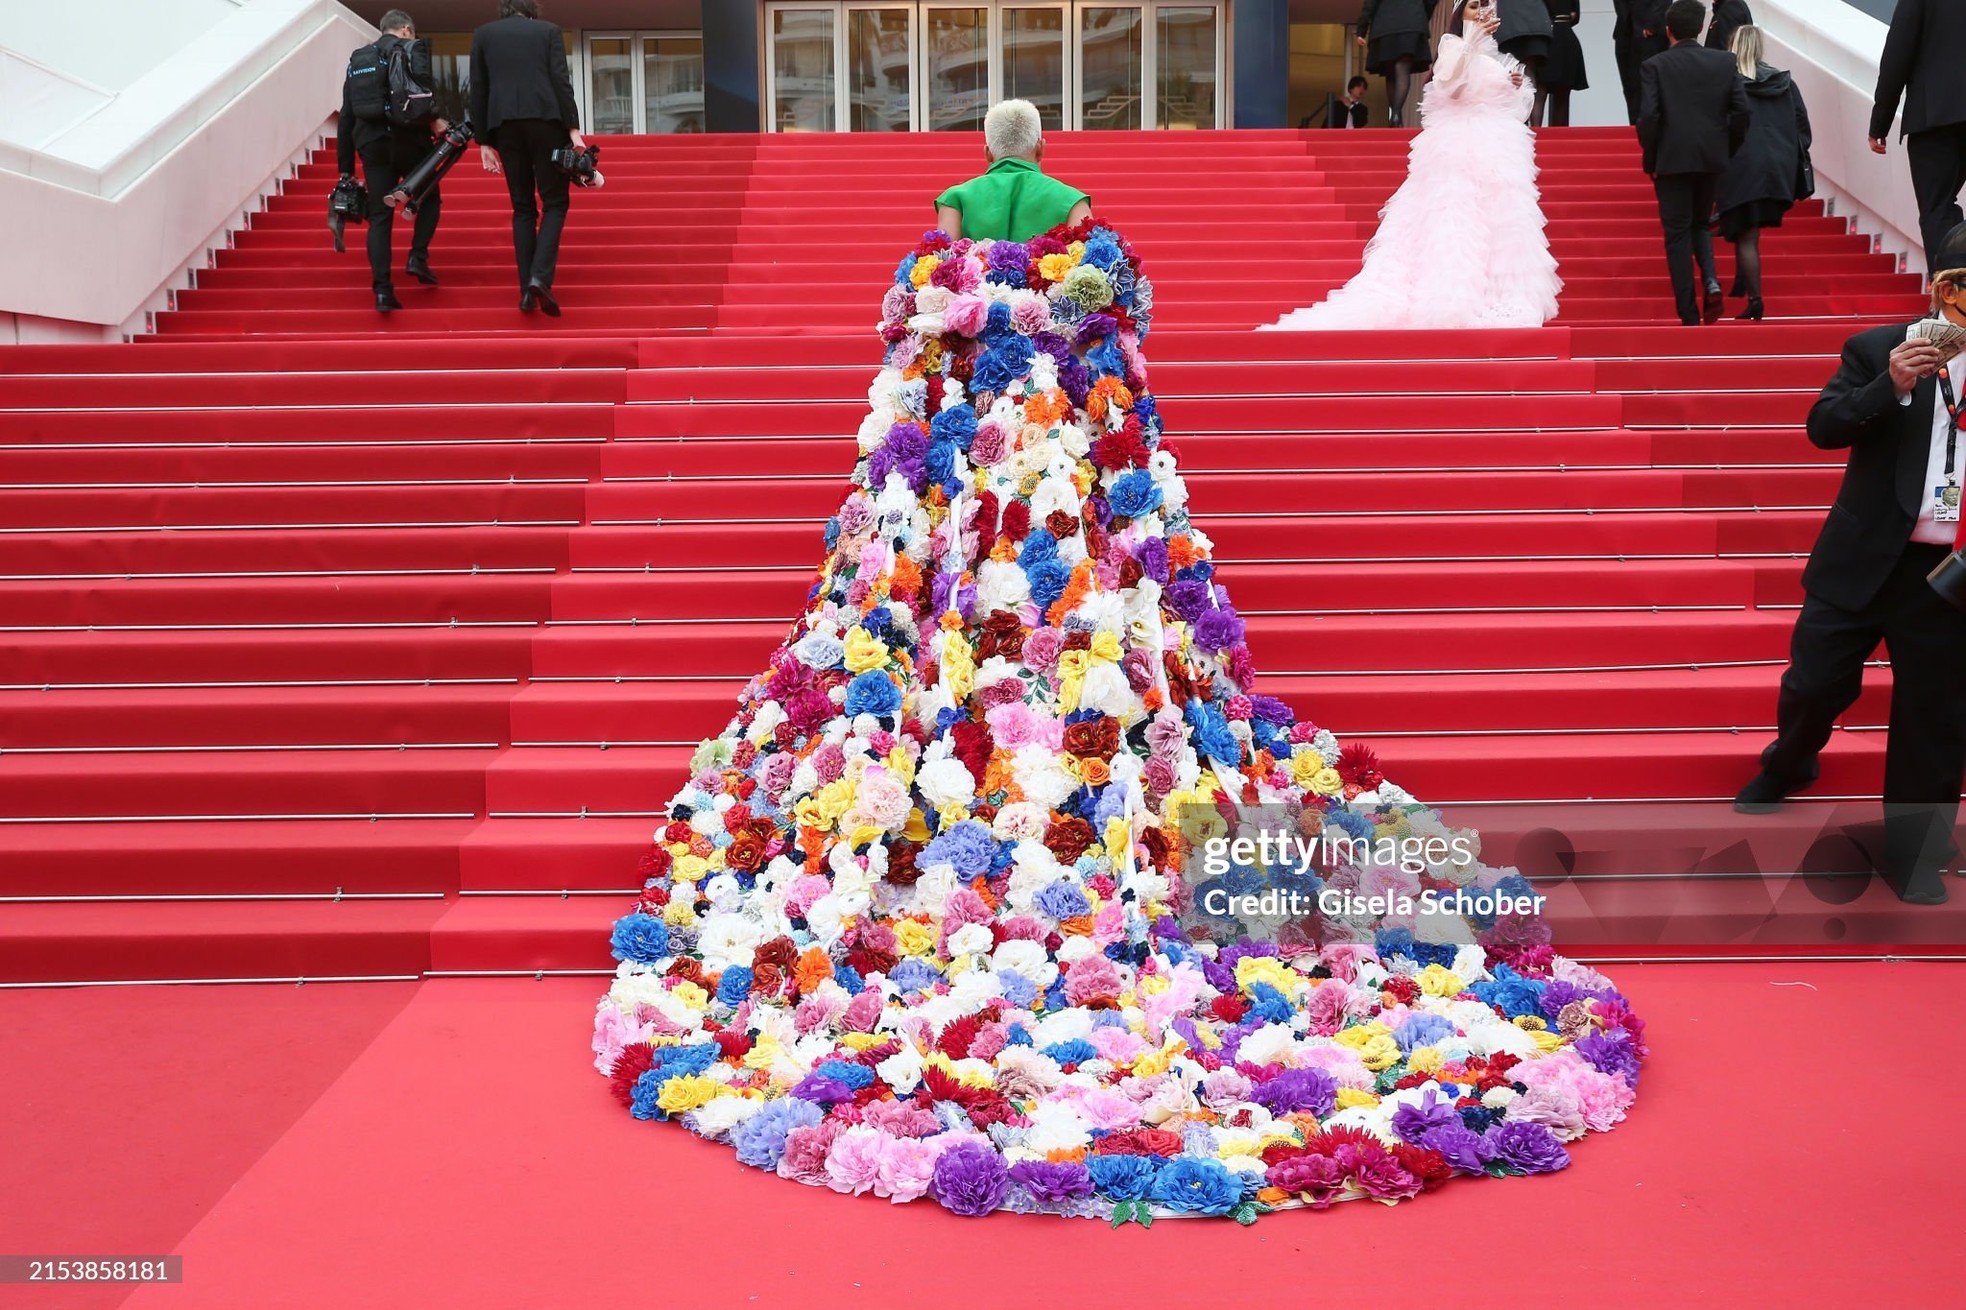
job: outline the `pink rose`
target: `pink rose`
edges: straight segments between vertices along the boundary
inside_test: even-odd
[[[915,1200],[926,1193],[932,1181],[936,1162],[943,1148],[939,1138],[885,1138],[881,1145],[873,1187],[874,1195],[886,1197],[897,1203]]]
[[[1024,656],[1026,664],[1037,670],[1048,674],[1056,669],[1060,655],[1064,646],[1065,634],[1056,628],[1039,627],[1030,633],[1024,644]]]
[[[1048,303],[1044,298],[1035,294],[1027,294],[1015,297],[1012,303],[1011,314],[1012,325],[1019,332],[1027,336],[1036,335],[1050,327],[1051,317]]]
[[[943,313],[946,331],[968,337],[980,336],[987,323],[989,303],[982,297],[972,294],[957,294]]]
[[[794,1128],[787,1137],[785,1150],[777,1166],[779,1176],[813,1186],[831,1186],[824,1166],[834,1141],[845,1128],[844,1122],[828,1118],[815,1125]]]
[[[1003,427],[993,422],[985,422],[979,426],[972,442],[969,457],[974,464],[986,467],[995,465],[1004,459],[1008,452],[1010,438]]]

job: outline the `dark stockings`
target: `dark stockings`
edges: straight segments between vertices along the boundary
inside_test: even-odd
[[[1540,58],[1534,58],[1523,61],[1523,74],[1531,83],[1534,88],[1535,94],[1528,121],[1531,126],[1541,126],[1543,119],[1547,95],[1542,85],[1542,72],[1544,61]]]
[[[1547,92],[1548,118],[1549,125],[1555,127],[1569,126],[1570,121],[1570,107],[1571,91],[1567,88],[1552,88]],[[1539,112],[1532,122],[1540,122],[1541,116]],[[1546,96],[1539,91],[1538,100],[1542,101]]]
[[[1413,75],[1413,60],[1409,55],[1396,60],[1388,77],[1389,111],[1389,123],[1393,126],[1403,126],[1405,104],[1410,94]]]
[[[1736,272],[1734,284],[1734,294],[1742,294],[1756,301],[1762,300],[1762,275],[1758,228],[1748,228],[1735,242]]]

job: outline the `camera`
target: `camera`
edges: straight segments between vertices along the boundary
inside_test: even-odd
[[[599,147],[589,146],[578,148],[568,145],[553,151],[550,158],[553,165],[575,184],[584,187],[601,186],[604,182],[604,176],[597,170]]]
[[[1966,549],[1956,550],[1937,566],[1928,577],[1928,582],[1937,593],[1956,608],[1966,611]]]
[[[366,188],[352,176],[344,176],[338,180],[331,192],[328,205],[328,226],[333,236],[334,248],[338,253],[345,250],[343,231],[347,222],[366,223],[368,202]]]

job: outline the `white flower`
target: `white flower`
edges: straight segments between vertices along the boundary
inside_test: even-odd
[[[1014,972],[1042,988],[1048,988],[1058,975],[1058,968],[1051,960],[1042,943],[1024,939],[1010,939],[998,945],[991,955],[991,963],[994,970]]]
[[[754,950],[766,940],[768,935],[763,926],[742,914],[734,912],[718,912],[705,917],[699,932],[698,949],[707,971],[716,972],[735,965],[750,966]]]
[[[984,615],[995,609],[1014,610],[1023,605],[1030,597],[1027,574],[1016,562],[992,560],[984,561],[978,573],[977,612]]]
[[[979,924],[972,923],[964,925],[948,936],[947,951],[952,958],[961,955],[979,955],[990,950],[994,938],[989,928]]]
[[[742,1096],[719,1096],[688,1114],[686,1118],[693,1131],[707,1139],[722,1139],[734,1127],[762,1108],[763,1102]]]
[[[1281,1024],[1271,1023],[1261,1027],[1244,1039],[1238,1048],[1237,1057],[1239,1061],[1255,1065],[1264,1065],[1281,1062],[1283,1057],[1295,1047],[1297,1039],[1291,1029]]]
[[[1048,826],[1048,814],[1029,802],[1019,801],[1004,805],[998,812],[992,824],[992,832],[998,839],[1015,842],[1034,841],[1042,837]]]
[[[1079,783],[1062,765],[1058,757],[1046,747],[1033,744],[1020,747],[1012,757],[1012,776],[1027,800],[1045,811],[1054,810],[1078,789]]]
[[[902,1050],[877,1064],[876,1071],[881,1080],[893,1088],[896,1093],[903,1096],[910,1094],[919,1083],[924,1069],[922,1057],[912,1045],[904,1045]]]
[[[961,760],[951,757],[934,760],[924,765],[916,775],[915,784],[924,799],[937,808],[952,805],[966,805],[973,801],[976,793],[976,780]]]

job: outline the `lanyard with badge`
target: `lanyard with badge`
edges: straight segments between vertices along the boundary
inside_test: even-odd
[[[1962,415],[1966,410],[1956,399],[1947,367],[1940,367],[1937,376],[1942,404],[1947,415],[1947,431],[1943,481],[1933,488],[1934,522],[1942,524],[1959,523],[1961,510],[1961,475],[1958,465],[1958,439]]]

